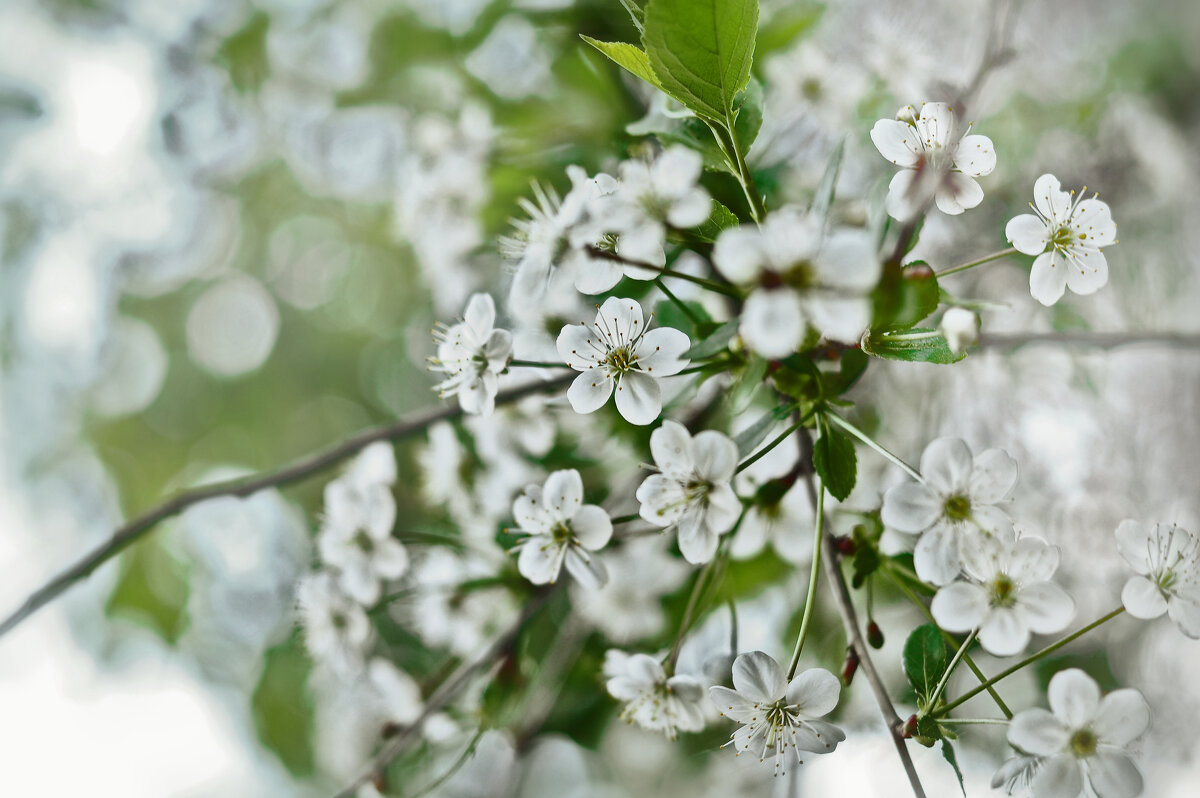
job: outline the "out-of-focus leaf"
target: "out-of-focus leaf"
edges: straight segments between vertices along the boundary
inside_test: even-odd
[[[923,328],[908,329],[879,333],[871,333],[863,339],[862,348],[867,354],[887,359],[940,364],[951,364],[959,361],[966,357],[966,352],[954,354],[945,338],[935,330]]]
[[[767,368],[767,361],[759,356],[753,356],[737,377],[736,381],[728,396],[730,411],[735,414],[744,411],[762,384]]]
[[[756,52],[760,59],[767,54],[790,46],[809,33],[821,18],[825,10],[825,5],[821,3],[799,2],[791,2],[776,11],[771,17],[768,24],[763,25],[760,29],[756,44]]]
[[[644,32],[644,9],[633,0],[619,0],[629,14],[634,25],[640,34]]]
[[[745,458],[755,450],[765,439],[770,430],[780,421],[787,417],[791,410],[788,406],[781,406],[767,412],[752,424],[737,435],[733,440],[738,448],[740,458]]]
[[[719,326],[704,338],[695,342],[690,349],[685,352],[684,357],[690,360],[702,359],[711,357],[724,351],[728,348],[728,344],[738,332],[738,320],[732,320]]]
[[[264,746],[273,751],[292,774],[299,777],[310,775],[314,768],[314,756],[312,747],[313,707],[308,685],[311,662],[302,644],[300,635],[295,634],[284,643],[266,652],[262,673],[251,699],[251,706],[258,735]]]
[[[841,164],[843,159],[845,147],[844,137],[838,144],[831,155],[816,189],[810,210],[824,225],[828,222],[828,216],[834,197]]]
[[[962,772],[958,763],[956,753],[950,741],[943,737],[941,740],[941,752],[943,757],[952,767],[958,779],[964,798],[966,795],[965,786]]]
[[[736,215],[720,202],[713,200],[713,211],[709,219],[702,225],[689,231],[695,238],[707,243],[713,243],[723,230],[740,225],[740,221]]]
[[[857,462],[854,441],[842,428],[829,424],[823,417],[819,425],[820,435],[814,444],[813,455],[813,465],[825,488],[835,498],[840,501],[845,499],[852,491],[856,482]]]
[[[937,279],[930,267],[921,260],[899,269],[892,267],[885,268],[883,276],[874,294],[875,309],[871,330],[896,330],[911,327],[934,312],[940,303],[941,297]]]

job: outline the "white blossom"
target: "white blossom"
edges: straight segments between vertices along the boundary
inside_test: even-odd
[[[1133,617],[1152,620],[1166,613],[1189,638],[1200,638],[1200,539],[1178,525],[1156,524],[1150,528],[1132,520],[1121,521],[1116,531],[1119,551],[1138,575],[1130,578],[1122,591],[1122,604]]]
[[[886,204],[888,212],[895,219],[908,220],[920,211],[927,193],[916,184],[937,180],[933,193],[936,206],[944,213],[956,215],[982,202],[984,193],[975,178],[990,174],[996,166],[996,156],[992,141],[986,136],[970,134],[960,135],[954,110],[948,103],[928,102],[922,104],[919,115],[911,105],[902,108],[895,119],[879,119],[871,130],[871,138],[881,155],[902,169],[890,181]]]
[[[396,474],[394,451],[389,443],[379,442],[364,449],[344,475],[327,484],[324,491],[324,517],[318,543],[322,561],[336,571],[340,589],[361,604],[369,605],[378,601],[382,581],[399,578],[408,568],[408,556],[402,543],[392,537],[396,516],[395,500],[390,487]]]
[[[1076,798],[1087,786],[1092,794],[1106,798],[1132,798],[1142,792],[1143,780],[1125,748],[1144,732],[1149,722],[1149,709],[1141,693],[1132,689],[1119,689],[1102,698],[1098,684],[1080,669],[1067,669],[1056,674],[1049,683],[1048,696],[1051,712],[1037,707],[1019,713],[1012,719],[1008,733],[1008,741],[1026,756],[1038,757],[1034,762],[1023,762],[1023,769],[1005,765],[996,775],[1027,780],[1034,798]]]
[[[698,185],[703,166],[702,158],[696,151],[680,145],[667,147],[652,163],[637,159],[626,160],[619,167],[619,178],[612,203],[605,205],[599,222],[604,230],[616,233],[614,252],[624,259],[661,265],[665,261],[664,248],[668,228],[689,229],[703,224],[711,216],[712,202],[709,193]],[[656,274],[643,271],[642,279],[652,279]]]
[[[709,687],[710,696],[720,712],[741,725],[732,736],[731,743],[738,754],[749,751],[763,761],[772,753],[776,775],[784,774],[791,763],[801,764],[801,752],[829,753],[846,737],[839,727],[818,719],[832,712],[839,701],[841,681],[827,670],[816,668],[801,672],[788,682],[780,665],[770,656],[758,650],[739,655],[733,666],[733,690],[720,686]]]
[[[939,331],[946,340],[951,351],[956,354],[960,354],[978,342],[980,327],[980,320],[977,314],[964,308],[955,307],[947,310],[940,321]]]
[[[820,221],[793,206],[771,213],[760,226],[739,226],[722,231],[714,247],[713,264],[731,282],[753,286],[743,308],[740,332],[748,347],[767,358],[784,358],[800,347],[810,327],[828,339],[856,344],[871,318],[872,307],[869,295],[879,279],[881,269],[872,239],[865,230],[840,228],[823,235]]]
[[[372,628],[363,607],[340,590],[329,572],[317,572],[302,579],[297,588],[297,599],[301,625],[304,629],[306,646],[315,661],[327,665],[340,676],[349,676],[361,670],[363,654],[372,635]]]
[[[1073,200],[1073,192],[1063,191],[1059,180],[1051,174],[1044,174],[1035,181],[1032,207],[1036,214],[1022,214],[1009,221],[1006,227],[1006,236],[1016,249],[1025,254],[1036,256],[1030,275],[1030,289],[1033,297],[1047,307],[1057,302],[1068,288],[1078,295],[1090,295],[1106,285],[1108,278],[1108,264],[1100,248],[1116,243],[1117,228],[1107,204],[1095,197],[1085,199],[1083,193]]]
[[[514,501],[513,514],[519,527],[516,531],[527,536],[517,546],[519,551],[518,568],[521,574],[535,584],[555,583],[564,564],[573,577],[585,587],[594,588],[602,586],[607,580],[606,569],[594,553],[608,543],[612,533],[611,520],[605,511],[596,505],[583,505],[583,483],[578,471],[572,469],[551,472],[543,486],[531,485]]]
[[[731,530],[741,513],[741,504],[730,485],[738,460],[738,449],[731,439],[719,432],[707,430],[692,437],[684,426],[671,420],[667,420],[651,435],[650,449],[660,473],[649,476],[638,488],[635,496],[641,504],[640,515],[646,522],[665,528],[676,527],[680,549],[687,561],[695,564],[709,562],[715,554],[720,536]]]
[[[435,388],[442,397],[456,395],[463,410],[468,413],[489,414],[493,411],[499,383],[499,375],[507,366],[512,356],[512,335],[508,330],[494,329],[495,307],[490,295],[477,293],[470,298],[462,321],[443,329],[435,329],[434,336],[438,343],[437,356],[430,358],[431,370],[447,373],[448,377]]]
[[[1019,653],[1028,645],[1032,633],[1047,634],[1063,630],[1073,617],[1075,606],[1070,596],[1051,579],[1059,563],[1059,550],[1039,538],[1027,536],[1010,539],[998,537],[981,537],[972,546],[962,548],[961,557],[966,578],[941,588],[931,602],[931,611],[939,627],[951,632],[979,631],[978,638],[985,650],[997,656],[1009,656]]]
[[[687,335],[677,329],[666,327],[647,331],[640,304],[636,300],[612,297],[606,300],[597,312],[594,324],[581,323],[564,327],[557,339],[558,352],[568,366],[580,372],[567,391],[567,397],[575,411],[584,414],[594,412],[606,403],[615,390],[617,411],[631,424],[647,425],[657,418],[662,409],[661,390],[657,378],[678,374],[688,363],[681,357],[691,344]]]
[[[1003,450],[990,449],[974,457],[964,441],[941,437],[930,443],[922,455],[920,472],[924,481],[899,484],[888,490],[883,499],[882,518],[884,524],[900,532],[921,536],[914,548],[914,565],[920,579],[935,585],[944,585],[955,579],[962,565],[960,552],[988,535],[1012,535],[1012,521],[996,504],[1007,498],[1017,479],[1017,463]]]
[[[698,731],[704,728],[704,685],[694,677],[686,674],[676,674],[668,677],[661,663],[655,658],[643,653],[630,654],[611,648],[606,654],[603,670],[608,693],[623,703],[620,718],[650,731],[662,731],[669,740],[676,739],[678,731]]]
[[[889,214],[900,220],[910,219],[921,209],[930,191],[929,182],[938,181],[932,188],[933,198],[938,208],[947,214],[956,215],[979,204],[984,194],[975,178],[990,174],[997,164],[994,146],[988,137],[961,131],[953,108],[946,102],[923,103],[919,111],[911,105],[903,106],[893,119],[878,119],[871,132],[872,141],[883,156],[901,168],[890,183],[886,204]]]

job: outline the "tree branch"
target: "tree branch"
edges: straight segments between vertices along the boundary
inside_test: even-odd
[[[1037,333],[1002,333],[981,335],[978,344],[980,349],[1015,349],[1028,344],[1047,343],[1108,349],[1137,344],[1157,344],[1169,347],[1200,349],[1200,334],[1191,333],[1119,332],[1113,333],[1078,331],[1056,331]]]
[[[478,672],[487,668],[510,648],[523,628],[532,618],[558,591],[558,585],[543,590],[528,602],[518,618],[476,659],[464,663],[440,685],[426,703],[420,715],[390,738],[364,771],[350,784],[336,794],[333,798],[353,798],[357,790],[379,775],[403,752],[410,742],[420,731],[428,718],[441,710],[456,698]]]
[[[870,657],[870,650],[863,639],[859,627],[857,616],[841,569],[837,551],[828,527],[822,533],[821,545],[826,577],[831,586],[838,612],[841,616],[850,647],[857,656],[860,669],[870,686],[912,788],[915,798],[927,798],[905,741],[903,725],[892,704],[886,688]],[[816,507],[817,499],[812,470],[807,468],[804,478],[812,506]],[[801,435],[806,463],[811,456],[812,440],[807,430],[801,429]]]
[[[393,423],[364,430],[339,443],[300,459],[275,471],[219,482],[180,492],[159,505],[130,520],[115,530],[109,539],[27,597],[21,605],[0,623],[0,636],[6,634],[41,608],[143,536],[158,523],[200,502],[223,496],[246,497],[266,488],[277,487],[299,481],[338,464],[376,441],[402,439],[423,431],[436,422],[458,418],[464,414],[460,406],[447,404],[417,411]],[[568,384],[576,375],[572,373],[551,380],[534,382],[502,391],[496,398],[497,405],[514,402],[527,396],[560,388]]]

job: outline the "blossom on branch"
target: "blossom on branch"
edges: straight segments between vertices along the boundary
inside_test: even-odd
[[[469,301],[462,321],[448,327],[435,329],[434,336],[438,344],[437,356],[430,358],[430,369],[448,374],[448,378],[435,387],[441,397],[456,395],[463,410],[468,413],[488,415],[493,411],[499,383],[499,375],[507,366],[512,354],[512,335],[508,330],[494,329],[495,307],[491,295],[476,293]]]
[[[604,585],[607,580],[606,569],[594,553],[607,544],[612,534],[612,523],[607,513],[597,505],[583,504],[583,485],[579,472],[573,469],[551,472],[543,486],[531,485],[514,501],[513,514],[519,528],[513,531],[527,536],[517,544],[519,572],[534,584],[555,583],[564,564],[571,575],[585,587],[595,588]]]
[[[1133,520],[1121,521],[1116,531],[1119,551],[1138,575],[1127,580],[1122,593],[1122,603],[1130,614],[1141,619],[1156,619],[1166,613],[1185,635],[1193,639],[1200,638],[1200,539],[1178,525],[1156,524],[1149,528]]]
[[[1033,297],[1045,306],[1053,305],[1063,296],[1067,288],[1078,295],[1090,295],[1106,285],[1108,278],[1108,264],[1100,248],[1116,243],[1117,228],[1108,205],[1094,196],[1085,200],[1083,193],[1073,200],[1073,192],[1063,191],[1059,180],[1051,174],[1044,174],[1035,181],[1033,207],[1035,214],[1022,214],[1009,221],[1005,231],[1007,238],[1020,253],[1036,256],[1030,276],[1030,289]]]
[[[922,183],[934,180],[933,199],[941,212],[954,215],[975,207],[983,200],[984,193],[975,178],[990,174],[996,166],[996,155],[992,141],[986,136],[974,134],[960,135],[954,110],[948,103],[928,102],[922,104],[919,114],[911,105],[902,108],[895,119],[879,119],[870,131],[871,138],[881,155],[902,169],[890,181],[886,202],[888,214],[901,221],[912,219],[922,208],[928,193],[922,190]]]
[[[606,654],[603,670],[609,694],[624,703],[619,717],[648,731],[662,731],[669,740],[676,739],[678,731],[701,731],[705,725],[703,684],[693,676],[682,674],[668,676],[659,660],[644,653],[630,654],[611,648]]]
[[[665,528],[676,527],[680,549],[687,561],[696,564],[709,562],[715,554],[720,536],[731,530],[741,513],[741,504],[730,485],[738,459],[737,447],[731,439],[719,432],[706,430],[692,437],[684,426],[674,421],[667,420],[651,435],[650,449],[660,473],[649,476],[638,488],[635,496],[641,504],[640,516],[649,523]]]
[[[581,323],[563,327],[557,340],[557,350],[569,367],[581,372],[568,389],[567,397],[576,413],[592,413],[604,405],[615,391],[617,409],[626,420],[635,425],[647,425],[657,418],[662,409],[661,390],[657,378],[678,374],[689,362],[682,357],[691,344],[687,335],[677,329],[666,327],[647,331],[640,304],[636,300],[611,297],[599,308],[593,324]]]

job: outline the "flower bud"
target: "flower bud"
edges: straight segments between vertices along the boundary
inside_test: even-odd
[[[872,648],[879,649],[884,645],[885,639],[883,634],[880,628],[876,622],[872,621],[867,625],[867,642]]]
[[[980,328],[980,319],[974,312],[961,308],[951,308],[943,316],[939,326],[939,331],[945,338],[951,351],[958,355],[978,341]]]
[[[915,125],[919,115],[918,111],[911,104],[904,106],[897,111],[895,119],[910,125]]]
[[[858,668],[860,661],[857,653],[854,648],[850,648],[847,652],[842,671],[841,676],[843,684],[848,687],[851,683]]]

